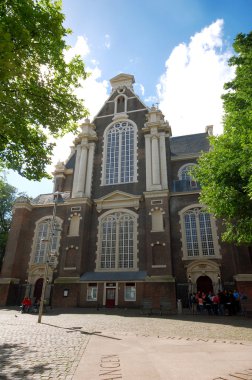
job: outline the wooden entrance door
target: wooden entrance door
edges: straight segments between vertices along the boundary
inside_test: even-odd
[[[212,280],[207,276],[200,276],[197,280],[197,291],[203,292],[207,294],[207,293],[212,292],[213,292],[213,287]]]
[[[106,307],[111,308],[115,306],[115,301],[116,289],[114,288],[107,288],[106,291]]]
[[[35,302],[36,301],[40,300],[42,292],[43,282],[43,278],[39,278],[36,282],[35,284],[33,296],[35,298]]]

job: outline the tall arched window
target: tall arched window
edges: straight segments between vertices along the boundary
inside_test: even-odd
[[[99,254],[99,260],[98,267],[102,270],[127,270],[134,269],[136,265],[136,218],[132,215],[126,212],[115,212],[103,217],[100,221],[100,231]]]
[[[123,96],[119,96],[116,101],[116,113],[126,112],[126,98],[122,95]]]
[[[37,264],[44,263],[48,254],[51,252],[57,252],[59,247],[60,233],[60,222],[57,220],[53,223],[51,219],[47,219],[39,222],[37,225],[35,233],[35,239],[34,258],[33,262]]]
[[[183,242],[184,258],[190,258],[218,256],[219,254],[219,245],[218,247],[216,228],[213,217],[207,212],[203,209],[199,207],[195,207],[181,212],[182,226],[183,224],[182,232]]]
[[[136,149],[136,128],[131,122],[127,121],[122,121],[114,124],[106,131],[105,138],[105,167],[104,184],[109,185],[114,184],[134,182],[136,174],[136,159],[135,155]]]
[[[197,187],[198,185],[196,180],[192,174],[192,169],[197,165],[193,163],[189,163],[184,165],[179,169],[178,174],[179,180],[181,180],[186,182],[191,185],[189,186],[192,188]]]

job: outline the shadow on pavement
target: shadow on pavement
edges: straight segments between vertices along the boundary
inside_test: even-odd
[[[84,331],[83,332],[82,327],[64,327],[43,322],[42,324],[57,328],[67,330],[68,333],[77,332],[78,332],[82,334],[87,335],[93,336],[91,335],[99,336],[105,338],[117,340],[121,340],[121,339],[109,336],[107,336],[100,333],[102,332],[90,332]]]
[[[33,378],[33,375],[43,374],[45,370],[51,369],[50,367],[45,365],[37,365],[31,366],[27,369],[27,362],[22,366],[24,355],[24,351],[26,350],[25,346],[17,344],[2,344],[0,347],[1,358],[0,363],[0,379],[3,380],[24,379]],[[29,351],[31,352],[31,347],[29,347]],[[9,371],[11,367],[11,372]]]

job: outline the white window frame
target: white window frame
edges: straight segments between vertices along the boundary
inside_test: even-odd
[[[114,108],[115,112],[114,112],[115,114],[126,113],[127,111],[127,96],[125,94],[121,93],[119,93],[119,94],[115,99],[115,106]],[[121,97],[125,98],[124,99],[124,110],[119,112],[118,113],[117,107],[118,109],[117,105],[118,107],[118,99]]]
[[[180,167],[180,168],[178,171],[178,176],[179,180],[186,180],[190,181],[190,185],[192,189],[195,188],[199,187],[198,186],[197,180],[187,173],[187,169],[189,172],[191,168],[197,166],[197,164],[193,163],[187,163]]]
[[[124,286],[124,301],[131,302],[135,302],[136,300],[136,283],[125,283]],[[134,293],[134,296],[132,297],[127,298],[127,292],[128,288],[132,288],[129,291]]]
[[[187,232],[185,224],[185,220],[184,218],[188,211],[192,211],[196,213],[198,212],[195,210],[204,211],[204,206],[200,204],[193,204],[186,207],[179,212],[181,229],[182,241],[183,260],[190,260],[209,259],[214,258],[212,259],[221,258],[220,251],[220,247],[218,241],[217,229],[216,222],[212,214],[206,212],[210,217],[210,221],[212,240],[213,247],[214,253],[212,254],[203,254],[203,250],[202,243],[204,243],[201,238],[199,219],[199,215],[196,215],[196,232],[197,238],[199,255],[192,255],[188,254],[188,242],[186,238],[186,234]],[[207,245],[207,240],[206,243]]]
[[[98,295],[98,284],[96,283],[88,283],[87,286],[87,291],[86,300],[90,302],[95,301],[97,301]]]
[[[96,265],[96,269],[100,271],[112,272],[121,271],[133,271],[137,270],[137,245],[138,241],[137,236],[137,223],[138,215],[131,210],[119,209],[114,209],[106,212],[98,218],[99,223],[98,230],[98,244]],[[130,239],[130,243],[132,243],[133,258],[132,259],[132,266],[125,267],[120,265],[120,259],[119,255],[120,247],[120,243],[119,232],[123,233],[123,230],[120,230],[120,221],[124,215],[129,217],[133,224],[131,233],[133,234],[132,238]],[[115,228],[114,232],[115,236],[115,239],[111,240],[104,238],[103,233],[103,228],[105,220],[110,216],[115,218]],[[104,246],[114,248],[114,259],[108,252],[108,257],[105,263],[110,261],[112,265],[105,267],[102,264],[102,257],[103,253],[102,250]],[[126,262],[128,254],[130,253],[126,252]],[[123,252],[123,243],[121,246]]]
[[[137,127],[135,123],[131,120],[123,118],[119,118],[108,125],[104,132],[103,140],[104,138],[103,152],[102,175],[101,184],[102,186],[106,186],[118,184],[132,183],[137,182]],[[120,158],[118,173],[118,181],[107,181],[106,176],[107,163],[108,147],[108,136],[111,129],[116,125],[122,123],[128,123],[132,125],[134,133],[133,140],[134,138],[133,145],[133,157],[130,158],[133,160],[133,179],[125,182],[121,182],[121,171],[122,165],[121,158],[122,138],[120,134],[119,139],[120,137],[119,146],[119,150],[118,155]]]

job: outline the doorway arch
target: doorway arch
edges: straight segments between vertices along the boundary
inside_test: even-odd
[[[203,275],[199,276],[196,282],[197,286],[197,291],[203,292],[207,294],[210,292],[213,292],[213,284],[211,278],[206,275]]]
[[[195,260],[191,262],[187,265],[187,270],[188,286],[190,283],[190,292],[197,292],[198,290],[207,291],[211,291],[217,293],[220,286],[219,281],[220,283],[220,265],[213,261],[205,259],[206,260]]]

